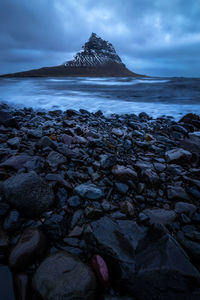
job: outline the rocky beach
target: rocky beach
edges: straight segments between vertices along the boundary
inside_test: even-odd
[[[78,111],[72,109],[62,110],[41,111],[30,108],[16,108],[1,104],[0,109],[0,265],[0,275],[2,286],[1,299],[41,299],[130,300],[167,300],[171,299],[194,300],[200,299],[200,204],[200,116],[189,113],[176,122],[172,117],[165,116],[154,118],[145,113],[119,115],[115,114],[105,115],[100,111],[92,113],[82,109]]]

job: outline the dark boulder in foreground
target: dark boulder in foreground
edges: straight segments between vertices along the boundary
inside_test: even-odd
[[[7,200],[11,205],[15,207],[20,211],[23,216],[30,217],[38,216],[43,212],[50,208],[53,203],[54,195],[50,185],[46,184],[36,173],[32,171],[33,172],[19,174],[8,179],[4,183],[4,192]]]
[[[83,263],[77,258],[66,252],[59,251],[45,259],[38,268],[36,272],[33,280],[33,284],[36,290],[44,299],[49,300],[76,300],[95,300],[96,284],[96,280],[94,275],[91,269],[87,265]]]
[[[187,255],[175,239],[168,234],[154,228],[148,231],[134,222],[126,221],[113,222],[110,218],[104,217],[97,221],[90,224],[90,228],[86,232],[86,237],[92,251],[97,251],[107,260],[111,277],[114,281],[114,285],[119,291],[128,292],[134,297],[139,300],[154,299],[155,294],[157,299],[191,299],[183,297],[190,297],[190,289],[197,289],[200,282],[200,275],[197,269],[191,263]]]

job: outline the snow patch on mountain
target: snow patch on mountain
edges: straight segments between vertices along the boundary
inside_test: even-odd
[[[114,63],[123,65],[123,64],[120,58],[117,54],[112,44],[102,39],[94,33],[93,32],[89,39],[82,48],[76,55],[73,60],[64,63],[65,66],[76,67],[91,67],[103,65],[111,63]]]

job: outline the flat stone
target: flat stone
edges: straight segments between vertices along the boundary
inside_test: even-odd
[[[22,168],[25,164],[25,163],[31,159],[31,156],[30,156],[26,154],[22,154],[14,156],[13,156],[8,159],[2,163],[1,162],[0,167],[10,168],[16,170],[18,170]]]
[[[176,214],[173,210],[169,210],[154,208],[156,209],[146,209],[141,213],[143,213],[149,217],[151,225],[152,224],[160,224],[164,225],[172,223],[176,218]]]
[[[87,207],[85,210],[85,216],[90,219],[97,219],[99,218],[103,215],[103,211],[101,209],[93,207]]]
[[[187,214],[191,215],[196,212],[197,208],[196,206],[190,203],[182,202],[177,202],[175,205],[175,211],[178,213],[189,213]]]
[[[80,197],[85,198],[91,200],[98,200],[102,198],[103,197],[103,193],[101,189],[95,185],[93,184],[81,184],[77,186],[76,186],[74,190],[74,192],[78,194]]]
[[[59,299],[66,299],[71,300],[78,299],[95,300],[96,298],[95,294],[96,290],[96,282],[94,274],[88,266],[80,261],[78,258],[66,252],[62,251],[58,251],[58,252],[50,256],[43,261],[37,270],[34,276],[33,281],[33,285],[35,289],[44,299],[48,300]]]
[[[43,212],[49,209],[53,203],[54,199],[54,195],[51,187],[44,182],[39,175],[32,171],[33,172],[18,174],[8,179],[4,182],[3,187],[6,199],[10,204],[18,209],[23,216],[29,217],[38,216]]]
[[[114,185],[116,190],[121,194],[126,194],[128,192],[129,188],[129,186],[125,184],[118,182],[117,181]]]
[[[170,150],[165,153],[165,157],[167,161],[167,162],[172,163],[185,163],[190,162],[192,157],[192,153],[188,151],[181,148],[178,148]]]

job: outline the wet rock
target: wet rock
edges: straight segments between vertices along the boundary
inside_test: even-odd
[[[68,193],[67,193],[66,189],[62,188],[59,188],[56,194],[56,198],[57,204],[59,208],[64,208],[67,204],[68,197]]]
[[[101,209],[93,207],[87,207],[85,210],[85,216],[90,219],[97,219],[99,218],[103,215],[103,211]]]
[[[67,202],[68,202],[69,206],[73,208],[76,208],[80,206],[81,204],[81,200],[79,196],[75,195],[75,196],[70,197]]]
[[[179,231],[176,236],[176,237],[179,242],[183,247],[191,258],[196,261],[199,262],[200,262],[200,243],[196,241],[192,241],[188,239],[184,236],[183,232]]]
[[[100,255],[93,255],[92,260],[91,258],[91,263],[92,267],[98,278],[103,287],[108,288],[110,284],[109,274],[106,262],[105,261]]]
[[[9,204],[8,203],[0,202],[0,217],[2,217],[6,215],[9,209]]]
[[[117,177],[120,181],[125,182],[127,182],[129,180],[137,180],[137,173],[133,170],[127,167],[119,165],[115,165],[112,169],[112,171],[113,175]]]
[[[18,170],[22,168],[28,160],[30,160],[31,157],[29,155],[25,154],[22,153],[22,154],[14,156],[11,157],[2,163],[1,162],[0,167],[9,168],[16,170]]]
[[[50,186],[45,183],[35,172],[25,173],[19,174],[8,179],[4,183],[3,189],[7,200],[10,204],[18,209],[22,215],[29,217],[41,215],[40,214],[45,211],[48,210],[53,203],[54,199],[54,195],[52,190]]]
[[[132,286],[131,278],[133,279],[135,269],[135,265],[134,254],[137,247],[141,240],[145,237],[146,233],[146,229],[144,227],[138,226],[135,222],[123,220],[118,221],[119,223],[116,222],[107,217],[104,217],[99,220],[93,222],[86,228],[85,232],[85,236],[88,247],[93,251],[104,257],[107,262],[111,278],[117,286],[120,283],[128,288],[130,282]]]
[[[129,188],[129,186],[125,184],[118,182],[114,184],[115,188],[117,191],[118,192],[121,194],[126,194]]]
[[[36,129],[32,129],[28,130],[28,131],[27,133],[29,137],[34,138],[41,138],[43,134],[42,128],[38,128]]]
[[[71,237],[80,237],[82,235],[83,231],[83,227],[79,226],[75,226],[71,232],[70,232],[68,236]]]
[[[168,199],[173,200],[186,200],[186,201],[190,200],[190,197],[189,196],[184,189],[180,186],[168,186],[167,189],[167,193]]]
[[[191,216],[197,209],[198,208],[194,205],[189,203],[181,202],[177,202],[175,205],[175,211],[178,213],[187,213]]]
[[[111,132],[113,134],[117,136],[118,137],[122,137],[124,133],[123,131],[118,128],[113,128]]]
[[[115,163],[116,159],[114,155],[113,155],[105,154],[107,155],[102,155],[101,157],[100,164],[103,169],[107,169],[113,167],[113,166]]]
[[[16,245],[15,246],[12,250],[9,257],[9,266],[13,269],[19,270],[23,270],[26,269],[28,264],[32,263],[38,259],[44,256],[47,246],[47,242],[46,238],[43,233],[39,230],[35,228],[28,228],[26,229],[25,229]]]
[[[73,140],[73,137],[69,135],[65,134],[63,135],[62,136],[63,141],[67,146],[68,144],[68,146],[72,144]]]
[[[78,258],[66,252],[60,251],[45,259],[41,264],[37,270],[34,276],[33,280],[33,284],[36,290],[43,298],[48,300],[53,299],[67,299],[69,300],[76,299],[95,300],[96,281],[93,273],[89,267],[81,262]]]
[[[81,184],[77,186],[76,186],[74,190],[74,192],[78,194],[80,197],[92,200],[98,200],[102,198],[103,196],[103,192],[100,188],[93,184]]]
[[[56,147],[55,143],[47,136],[43,136],[37,143],[36,145],[40,148],[44,148],[49,147],[53,149],[57,148]]]
[[[126,201],[121,202],[120,204],[120,208],[121,212],[125,214],[129,217],[133,217],[135,213],[135,211],[132,203],[131,202],[126,200]]]
[[[15,294],[16,299],[19,300],[27,300],[29,298],[28,283],[28,277],[26,273],[18,273],[14,275]]]
[[[12,138],[8,140],[7,141],[8,145],[14,148],[17,148],[18,147],[20,143],[20,139],[17,137],[13,137],[15,138]]]
[[[17,231],[20,227],[21,223],[20,219],[20,215],[18,211],[16,210],[11,210],[9,214],[6,218],[4,222],[3,227],[7,232],[11,233]]]
[[[160,181],[159,177],[155,171],[149,168],[148,168],[144,170],[143,170],[141,175],[143,180],[149,185],[152,186],[156,186],[158,185]]]
[[[0,126],[1,124],[4,125],[6,127],[20,128],[19,127],[17,120],[13,117],[12,113],[4,109],[0,109]]]
[[[168,151],[165,153],[165,157],[167,161],[167,162],[172,163],[182,163],[184,164],[191,161],[192,157],[192,154],[188,151],[181,148],[176,148],[178,149],[173,149]]]
[[[34,157],[29,159],[24,165],[25,168],[29,171],[34,171],[40,173],[41,173],[44,168],[44,159],[38,156],[34,156]]]
[[[60,165],[66,163],[67,160],[66,159],[63,155],[57,152],[53,151],[51,151],[48,156],[47,159],[47,161],[50,167],[55,168],[56,168]]]
[[[1,254],[5,255],[4,254],[7,250],[9,246],[9,238],[5,231],[3,231],[0,227],[0,256]]]
[[[171,129],[179,132],[187,136],[188,134],[188,132],[183,126],[179,125],[174,125],[170,128],[173,128]]]
[[[130,292],[133,296],[141,300],[154,299],[156,294],[158,299],[190,299],[191,295],[190,287],[193,292],[198,288],[200,277],[198,270],[191,264],[186,254],[174,238],[167,234],[157,233],[154,228],[153,230],[149,232],[148,237],[141,243],[136,252],[135,260],[136,264],[135,266],[136,270],[135,277],[129,280],[129,286]],[[133,284],[130,285],[130,280]]]
[[[151,225],[152,224],[160,224],[164,225],[172,223],[176,218],[176,214],[173,210],[169,210],[154,208],[156,209],[145,209],[143,212],[143,214],[147,215],[149,217]]]
[[[51,240],[55,241],[61,239],[66,235],[68,228],[68,223],[69,221],[66,216],[64,216],[57,214],[53,214],[47,218],[44,222],[42,227],[45,233]]]

